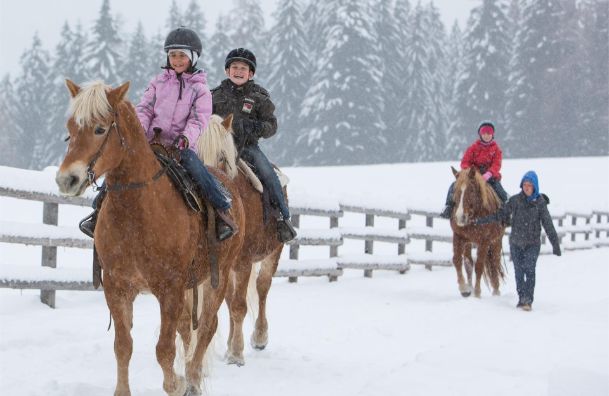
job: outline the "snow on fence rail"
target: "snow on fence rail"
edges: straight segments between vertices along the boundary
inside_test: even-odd
[[[298,237],[289,243],[289,258],[281,260],[275,276],[288,277],[290,282],[296,282],[299,276],[327,276],[330,281],[336,281],[345,268],[363,270],[366,277],[371,277],[374,270],[394,270],[404,274],[413,265],[424,265],[428,270],[435,266],[451,266],[451,250],[447,248],[452,241],[452,233],[447,221],[439,218],[438,212],[415,208],[393,209],[382,209],[359,204],[337,202],[330,205],[291,205],[293,223],[298,230]],[[92,240],[80,232],[76,226],[66,227],[58,226],[59,205],[90,206],[92,199],[88,197],[65,197],[58,194],[54,186],[49,186],[48,175],[43,172],[23,171],[28,173],[27,183],[17,177],[8,178],[0,172],[0,196],[43,202],[42,224],[30,224],[0,221],[0,242],[42,246],[41,267],[12,264],[0,263],[0,287],[22,289],[41,289],[41,302],[55,307],[55,290],[93,290],[90,268],[57,268],[57,247],[92,249]],[[564,250],[585,249],[609,245],[609,211],[593,211],[586,213],[569,211],[553,216]],[[301,247],[329,247],[327,258],[300,258]],[[345,241],[364,241],[363,252],[354,255],[352,248],[348,254],[338,254]],[[328,226],[323,228],[300,227],[303,217],[328,219]],[[394,254],[376,254],[375,243],[392,244],[398,246]],[[363,223],[339,226],[339,220],[347,215],[352,217],[363,216]],[[551,248],[543,236],[542,254],[551,253]],[[443,251],[433,251],[434,243],[445,243]],[[45,183],[31,183],[37,178],[47,178]],[[509,252],[509,243],[504,238],[504,252]],[[394,222],[392,227],[386,226],[388,219]],[[374,225],[377,218],[384,226]],[[33,192],[31,185],[41,186]],[[434,228],[434,222],[440,226]]]

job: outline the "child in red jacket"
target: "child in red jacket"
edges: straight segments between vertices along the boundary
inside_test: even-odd
[[[502,152],[499,146],[494,140],[495,127],[491,122],[486,121],[481,123],[478,129],[479,140],[473,143],[466,151],[461,162],[461,169],[466,169],[474,166],[478,168],[483,177],[491,186],[504,204],[508,200],[508,195],[500,183],[501,177],[500,171],[502,160]],[[452,198],[454,190],[454,181],[450,186],[446,201],[446,206],[440,216],[449,220],[454,204]]]

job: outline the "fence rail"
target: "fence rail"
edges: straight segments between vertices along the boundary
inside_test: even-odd
[[[287,277],[291,283],[303,276],[327,276],[330,281],[336,281],[345,269],[363,270],[366,277],[372,277],[374,270],[390,270],[405,273],[414,265],[423,265],[430,270],[434,266],[451,266],[451,252],[445,248],[443,252],[433,251],[434,243],[452,243],[452,233],[446,220],[439,219],[439,213],[419,208],[411,208],[400,211],[349,204],[338,203],[332,208],[291,207],[293,224],[298,230],[298,237],[289,243],[289,259],[282,259],[275,276]],[[41,289],[41,302],[55,307],[55,290],[93,290],[90,268],[57,268],[57,247],[91,249],[94,243],[75,227],[62,227],[57,225],[60,205],[90,206],[93,199],[84,197],[64,197],[52,192],[33,191],[19,187],[0,185],[0,196],[43,202],[42,224],[29,224],[0,221],[0,242],[18,244],[42,246],[41,267],[30,266],[26,275],[21,264],[0,265],[0,287],[22,289]],[[593,211],[586,213],[570,211],[553,217],[565,250],[586,249],[609,245],[609,211]],[[300,258],[300,249],[308,246],[329,247],[327,258]],[[364,246],[361,254],[339,254],[339,249],[346,241],[364,241]],[[328,218],[328,228],[309,228],[300,226],[303,217]],[[376,243],[394,244],[397,248],[394,255],[383,255],[375,254]],[[361,225],[341,227],[338,222],[346,216],[363,216]],[[397,221],[397,227],[392,228],[375,226],[376,219]],[[542,254],[551,252],[551,248],[543,236]],[[504,241],[504,251],[510,248]],[[413,242],[418,242],[418,247],[413,246]]]

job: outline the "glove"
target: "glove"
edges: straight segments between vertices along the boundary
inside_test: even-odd
[[[481,176],[483,177],[485,181],[487,181],[492,177],[492,173],[489,171],[488,171]]]
[[[561,256],[561,250],[559,246],[557,245],[555,246],[553,246],[553,254],[557,256]]]
[[[173,143],[173,146],[179,150],[183,150],[188,148],[189,146],[189,142],[188,138],[185,135],[181,134],[176,137],[176,138]]]
[[[257,143],[258,139],[261,135],[262,131],[262,123],[259,121],[245,118],[241,120],[241,131],[239,139],[243,144],[245,146]]]

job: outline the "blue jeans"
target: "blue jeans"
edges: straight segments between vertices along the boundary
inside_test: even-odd
[[[510,252],[512,260],[514,264],[516,286],[520,301],[525,304],[532,304],[534,299],[535,277],[536,262],[540,251],[540,245],[536,244],[525,246],[517,246],[510,243]]]
[[[492,178],[488,180],[488,184],[492,187],[500,199],[502,203],[507,202],[508,198],[508,194],[504,189],[499,181]],[[452,197],[454,193],[455,183],[457,182],[453,182],[450,186],[447,194],[446,201],[446,206],[452,206],[453,204]]]
[[[181,150],[180,162],[198,186],[201,194],[203,198],[209,201],[216,210],[229,210],[231,206],[231,200],[228,191],[225,191],[220,185],[217,179],[209,172],[205,166],[197,156],[196,153],[189,149]]]
[[[281,185],[273,166],[261,150],[257,144],[245,146],[241,154],[242,159],[252,165],[254,172],[262,182],[264,188],[268,189],[270,197],[272,203],[278,207],[284,219],[289,219],[290,217],[288,206],[286,204],[285,199]]]

